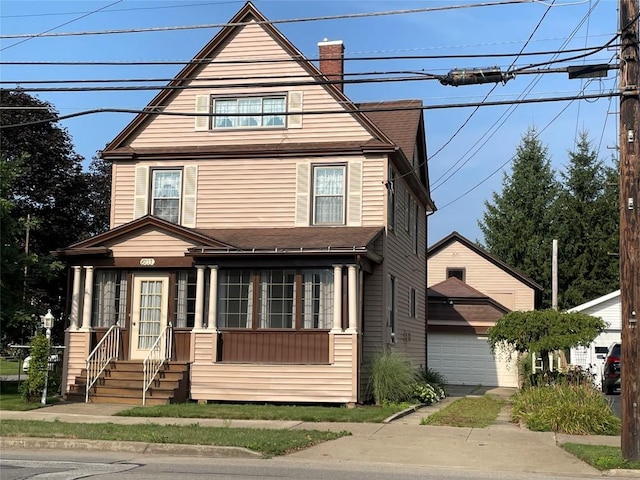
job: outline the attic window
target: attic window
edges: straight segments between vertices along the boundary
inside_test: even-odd
[[[453,277],[457,278],[464,283],[465,279],[466,269],[464,268],[447,268],[446,275],[447,279]]]

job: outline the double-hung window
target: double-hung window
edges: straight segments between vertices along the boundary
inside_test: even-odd
[[[127,275],[126,271],[116,270],[96,270],[94,278],[93,294],[92,317],[91,323],[93,327],[107,328],[117,323],[124,327],[127,297]]]
[[[173,170],[153,170],[152,183],[151,210],[152,215],[174,223],[179,223],[180,219],[180,205],[182,185],[182,170],[175,169]]]
[[[346,169],[345,165],[325,166],[321,166],[315,165],[313,172],[313,223],[316,225],[337,225],[344,224],[345,206],[345,191]]]
[[[215,98],[213,108],[214,112],[213,125],[213,129],[230,128],[258,128],[281,127],[285,127],[286,98],[283,96],[253,97],[227,98]]]

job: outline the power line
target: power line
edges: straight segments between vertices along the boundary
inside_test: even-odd
[[[276,116],[305,115],[350,114],[357,113],[402,111],[419,110],[430,110],[450,108],[465,108],[478,106],[496,106],[516,104],[525,104],[582,100],[622,96],[619,92],[611,93],[587,94],[567,96],[500,101],[468,103],[458,103],[429,105],[418,107],[384,107],[330,110],[322,110],[299,112],[239,113],[225,113],[224,116],[232,117],[251,116]],[[146,110],[132,109],[99,108],[28,122],[18,124],[0,125],[0,129],[16,128],[45,123],[54,122],[100,113],[116,113],[160,115],[183,117],[196,117],[200,116],[211,117],[215,115],[208,113],[164,111],[161,107],[152,107]]]
[[[493,6],[499,6],[532,3],[531,0],[500,0],[502,1],[460,5],[454,5],[438,7],[426,7],[422,8],[348,14],[334,15],[289,19],[226,23],[185,26],[158,27],[110,30],[56,33],[39,34],[39,38],[50,37],[101,35],[132,33],[141,33],[186,30],[219,28],[245,26],[250,24],[267,25],[298,23],[317,21],[335,20],[361,18],[422,13],[451,10]],[[11,34],[7,35],[0,35],[0,39],[11,39],[32,37],[36,34]]]

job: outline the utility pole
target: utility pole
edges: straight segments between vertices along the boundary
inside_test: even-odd
[[[627,460],[640,461],[640,333],[637,319],[640,314],[640,223],[638,219],[640,212],[639,198],[640,168],[639,148],[640,140],[639,127],[640,123],[639,46],[638,28],[639,0],[619,0],[619,19],[621,35],[619,86],[620,90],[620,254],[620,274],[622,333],[621,358],[621,402],[622,424],[621,449],[623,458]]]

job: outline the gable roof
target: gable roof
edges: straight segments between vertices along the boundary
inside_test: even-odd
[[[223,48],[226,40],[233,36],[235,32],[249,22],[254,21],[258,22],[269,35],[303,68],[308,72],[311,77],[318,79],[323,88],[340,104],[353,115],[374,138],[383,144],[392,145],[391,140],[368,118],[363,114],[358,112],[356,107],[340,90],[337,86],[327,82],[327,77],[300,52],[251,2],[247,2],[225,26],[200,50],[189,64],[185,66],[167,86],[173,88],[165,88],[158,93],[144,109],[148,112],[156,111],[169,102],[179,92],[174,87],[185,85],[196,72],[207,64],[199,60],[212,58],[219,49]],[[153,118],[154,114],[140,113],[108,144],[102,154],[107,154],[124,146],[128,139]]]
[[[489,299],[490,297],[465,283],[455,277],[450,277],[445,280],[432,286],[427,289],[428,297],[433,298],[485,298]]]
[[[543,287],[516,269],[510,266],[478,245],[472,242],[454,230],[453,232],[436,243],[427,249],[427,258],[435,254],[451,244],[457,242],[462,244],[480,256],[528,286],[539,292],[543,292]]]
[[[571,312],[581,312],[590,308],[620,297],[621,293],[620,289],[582,304],[572,308],[567,311]]]

